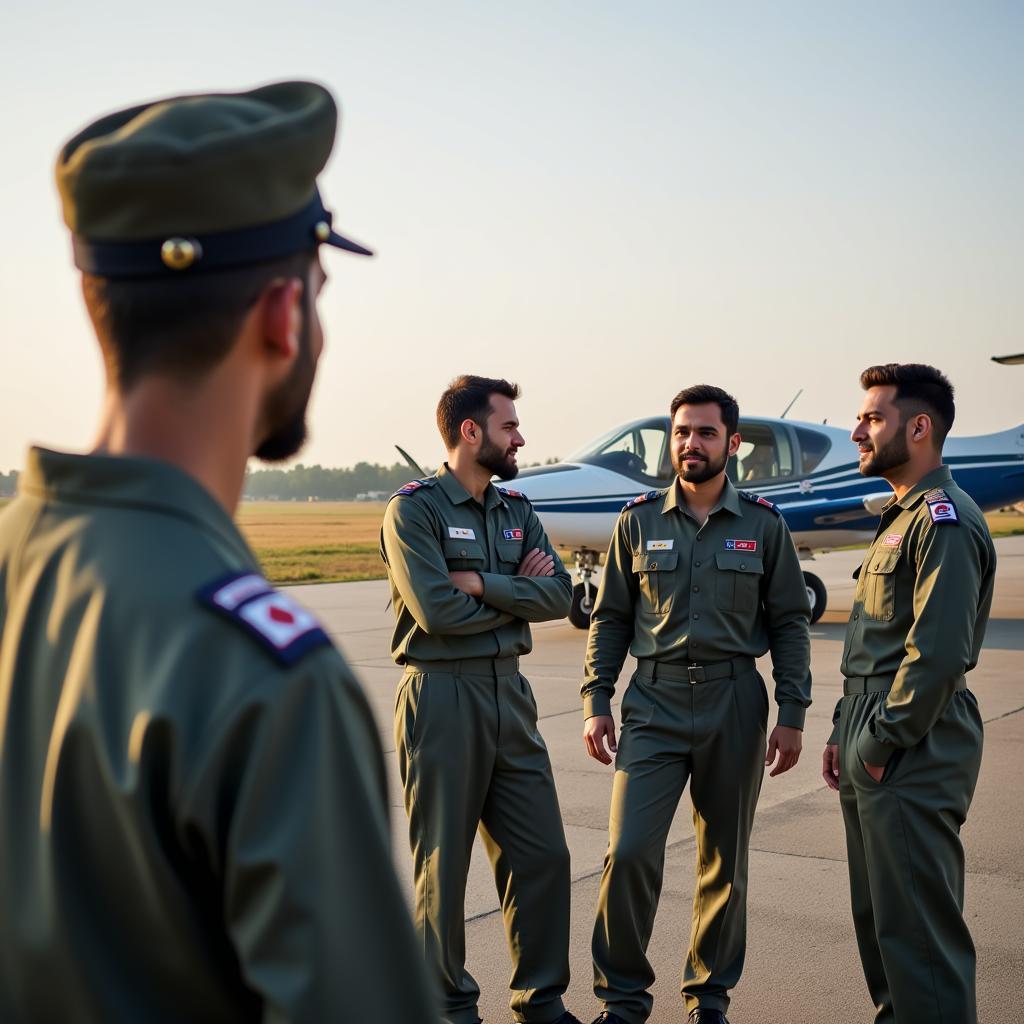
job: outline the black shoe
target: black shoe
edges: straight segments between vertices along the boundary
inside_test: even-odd
[[[566,1011],[563,1016],[557,1019],[553,1024],[582,1024],[582,1022],[570,1012]]]
[[[597,1018],[591,1024],[626,1024],[626,1022],[620,1017],[610,1011],[605,1010],[601,1012]]]
[[[705,1007],[698,1007],[690,1011],[687,1020],[689,1024],[729,1024],[728,1020],[723,1012],[719,1010]]]

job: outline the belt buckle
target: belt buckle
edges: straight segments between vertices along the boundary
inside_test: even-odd
[[[706,682],[704,666],[695,664],[687,666],[688,680],[691,685]]]

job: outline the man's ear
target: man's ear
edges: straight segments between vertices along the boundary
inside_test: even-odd
[[[911,442],[918,443],[930,440],[932,435],[932,425],[930,417],[924,413],[920,413],[911,418],[908,425],[909,431],[909,438]]]
[[[740,433],[737,432],[732,435],[729,440],[728,453],[729,456],[735,455],[737,452],[742,440]]]
[[[472,418],[466,418],[460,425],[459,431],[461,439],[473,446],[477,446],[482,438],[482,428]]]
[[[272,349],[274,355],[291,360],[298,355],[302,327],[304,283],[298,277],[276,278],[266,286],[259,301],[261,327],[265,345]]]

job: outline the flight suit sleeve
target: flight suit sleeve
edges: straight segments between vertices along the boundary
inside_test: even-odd
[[[427,633],[443,635],[471,635],[492,630],[511,621],[516,617],[455,588],[451,582],[442,550],[436,538],[429,514],[419,500],[398,497],[391,500],[387,507],[381,534],[381,549],[393,582],[417,624]]]
[[[277,690],[235,716],[230,728],[207,742],[208,754],[187,802],[195,812],[186,829],[198,820],[217,868],[225,924],[247,984],[264,1000],[263,1021],[281,1022],[348,1020],[438,1021],[434,998],[391,859],[386,779],[381,748],[367,701],[333,650],[324,649],[272,683]]]
[[[523,549],[524,555],[536,547],[554,558],[554,575],[547,577],[531,577],[485,572],[480,573],[484,588],[483,601],[488,605],[530,622],[539,622],[564,618],[568,614],[572,592],[571,577],[551,545],[536,514],[530,507]]]
[[[826,742],[826,745],[838,745],[839,741],[839,733],[842,697],[840,697],[835,706],[832,718],[832,730],[829,737]]]
[[[627,516],[620,515],[607,552],[606,561],[591,620],[581,693],[584,699],[584,718],[611,714],[610,702],[620,673],[634,635],[634,608],[640,592],[632,568],[633,546],[629,535]]]
[[[912,548],[916,571],[913,592],[914,621],[905,641],[906,652],[887,697],[861,731],[857,741],[858,756],[869,765],[885,765],[894,749],[912,747],[928,732],[949,703],[957,683],[971,664],[982,578],[988,569],[989,554],[967,522],[933,524],[930,519],[922,519]]]
[[[766,535],[768,546],[764,581],[763,604],[768,630],[779,725],[803,729],[806,709],[811,703],[810,647],[809,627],[810,607],[799,559],[787,526],[782,516],[776,516]]]

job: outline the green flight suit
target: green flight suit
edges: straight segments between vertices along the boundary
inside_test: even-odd
[[[592,619],[582,691],[585,717],[610,714],[610,700],[628,649],[639,661],[623,700],[606,853],[592,944],[597,998],[628,1024],[640,1024],[651,1015],[654,974],[646,955],[661,889],[667,833],[684,788],[689,780],[697,845],[697,872],[690,951],[683,970],[682,991],[686,1006],[727,1010],[730,989],[739,981],[745,953],[746,895],[749,838],[764,767],[769,699],[753,659],[771,650],[779,724],[802,729],[810,699],[809,604],[797,554],[783,518],[769,502],[736,491],[727,480],[721,497],[703,525],[686,509],[679,485],[644,495],[625,506],[612,537]]]
[[[367,702],[344,661],[310,614],[268,585],[229,515],[196,481],[171,465],[144,458],[69,455],[33,449],[18,497],[0,516],[0,835],[0,1020],[9,1021],[144,1022],[437,1021],[436,1005],[391,860],[383,754]]]
[[[407,485],[389,501],[381,533],[381,553],[387,565],[396,620],[391,655],[406,670],[397,691],[395,734],[408,814],[415,875],[415,917],[426,955],[442,987],[444,1020],[452,1024],[477,1022],[478,986],[465,967],[464,895],[474,835],[479,827],[495,876],[513,965],[511,1006],[515,1020],[547,1023],[564,1014],[562,997],[569,980],[568,951],[570,887],[569,859],[548,752],[537,728],[537,709],[528,681],[518,672],[518,659],[532,648],[529,623],[564,618],[571,600],[571,579],[551,547],[529,501],[517,492],[489,485],[481,506],[445,466],[433,477]],[[532,578],[515,575],[523,556],[536,547],[554,555],[556,573],[552,577]],[[484,582],[480,600],[455,589],[447,574],[459,570],[476,570]]]
[[[847,840],[853,916],[862,963],[879,1024],[975,1024],[975,949],[963,917],[964,857],[959,831],[967,816],[980,768],[984,730],[977,702],[963,678],[977,663],[991,606],[996,556],[985,519],[974,501],[954,483],[947,467],[931,472],[900,500],[889,502],[860,568],[843,654],[844,696],[837,705],[832,742],[840,746],[840,793]],[[881,782],[875,782],[862,765],[885,765]]]

